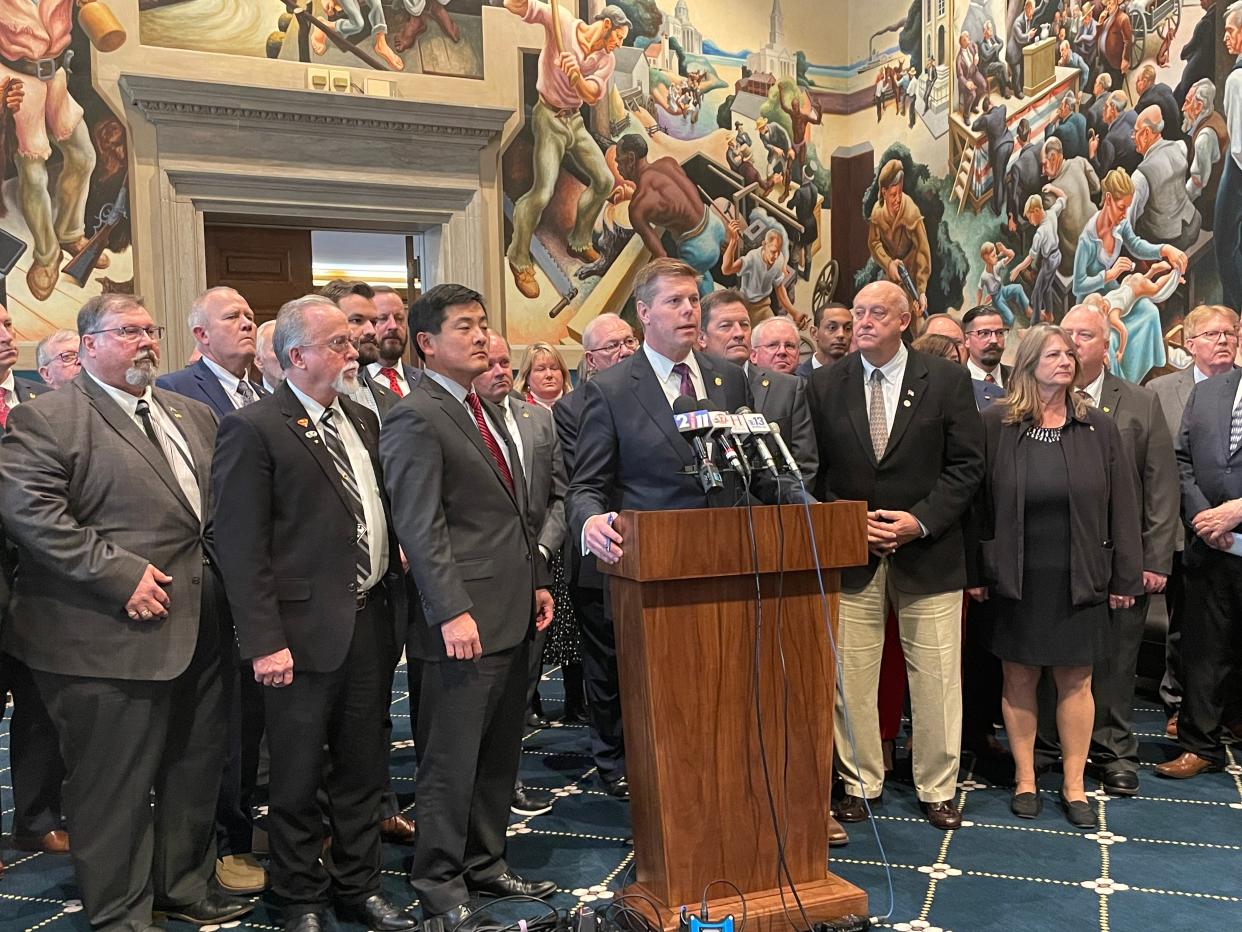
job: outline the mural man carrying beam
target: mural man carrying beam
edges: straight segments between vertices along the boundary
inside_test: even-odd
[[[539,54],[537,87],[539,98],[532,111],[531,126],[534,138],[532,187],[516,202],[512,218],[513,236],[506,255],[518,290],[529,299],[540,295],[530,252],[530,240],[554,191],[562,161],[567,155],[591,181],[578,199],[575,224],[568,238],[569,253],[589,264],[599,258],[591,243],[592,227],[615,184],[601,149],[587,130],[580,111],[583,104],[594,105],[603,98],[615,66],[614,51],[623,44],[632,23],[619,6],[604,5],[589,24],[557,8],[557,0],[505,0],[505,8],[529,22],[543,25],[546,39]]]

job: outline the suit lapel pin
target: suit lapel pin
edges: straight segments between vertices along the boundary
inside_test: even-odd
[[[911,401],[908,399],[903,402],[903,406],[908,407],[912,406],[911,405]]]
[[[522,412],[522,416],[525,418],[529,418],[530,416],[528,411],[524,410]]]
[[[314,439],[318,436],[317,431],[313,430],[308,430],[305,434],[306,438],[310,439]]]
[[[714,383],[717,387],[722,386],[723,382],[722,378],[717,375],[714,379]]]
[[[1109,406],[1103,406],[1102,410],[1106,413],[1109,413],[1111,409],[1110,408]]]
[[[299,418],[296,422],[298,426],[304,427],[304,428],[309,426],[309,420],[306,418]]]
[[[171,414],[177,419],[181,419],[182,415],[178,410],[170,406],[168,409]]]
[[[765,378],[761,381],[761,386],[766,388],[767,387],[768,387],[770,383],[769,379]]]
[[[913,397],[914,393],[913,389],[907,389],[907,395]]]

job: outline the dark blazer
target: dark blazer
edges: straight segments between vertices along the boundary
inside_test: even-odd
[[[0,447],[0,516],[9,542],[17,548],[19,566],[4,634],[4,649],[33,669],[76,676],[155,681],[173,680],[188,667],[197,643],[205,553],[210,553],[210,526],[196,516],[166,460],[139,427],[85,370],[67,386],[12,409]],[[155,388],[153,401],[165,410],[185,438],[199,480],[201,515],[210,517],[209,469],[217,422],[211,410],[195,401]],[[169,617],[159,622],[130,620],[124,608],[149,563],[172,576]]]
[[[761,369],[752,363],[747,369],[749,386],[754,400],[753,408],[768,420],[779,425],[781,433],[804,477],[813,478],[818,470],[818,451],[806,391],[806,381],[795,376]],[[769,441],[768,447],[775,446]]]
[[[1137,117],[1137,112],[1131,109],[1121,114],[1108,126],[1099,143],[1093,164],[1100,178],[1114,168],[1123,167],[1132,175],[1142,160],[1133,143],[1133,133]]]
[[[1196,25],[1193,32],[1180,54],[1181,59],[1186,62],[1178,85],[1174,93],[1174,100],[1183,102],[1190,87],[1199,80],[1206,77],[1213,77],[1215,70],[1216,29],[1217,3],[1205,10]]]
[[[586,395],[584,381],[573,391],[563,396],[552,408],[552,413],[568,481],[572,482],[575,472],[577,443],[582,410]],[[569,533],[567,520],[567,532],[565,536],[565,567],[569,579],[580,587],[602,589],[604,584],[604,578],[594,557],[584,558],[580,548],[579,533]],[[615,506],[611,506],[606,510],[615,510]]]
[[[551,411],[538,405],[510,396],[507,400],[513,413],[519,436],[513,439],[521,444],[523,459],[526,465],[529,522],[537,544],[550,554],[558,551],[566,539],[566,523],[564,501],[568,480],[561,449]],[[570,392],[557,402],[558,406],[574,392]]]
[[[1140,96],[1134,106],[1134,111],[1139,114],[1148,106],[1154,105],[1160,108],[1164,128],[1161,135],[1166,139],[1177,140],[1186,138],[1182,130],[1182,116],[1180,107],[1175,99],[1173,91],[1168,85],[1158,81]]]
[[[978,410],[981,412],[1005,396],[1004,390],[995,384],[972,378],[971,385]]]
[[[1181,480],[1181,512],[1186,525],[1186,546],[1184,559],[1188,565],[1197,565],[1209,548],[1193,531],[1189,523],[1198,513],[1232,499],[1242,498],[1242,450],[1229,452],[1230,427],[1235,394],[1242,376],[1242,370],[1235,368],[1231,372],[1212,377],[1195,385],[1191,392],[1182,420],[1176,451]]]
[[[1062,431],[1061,442],[1070,478],[1070,536],[1071,597],[1074,605],[1100,604],[1111,594],[1142,596],[1143,554],[1138,493],[1134,465],[1111,418],[1099,409],[1089,408],[1081,420],[1070,417]],[[1034,442],[1025,436],[1032,422],[1003,425],[1004,405],[994,405],[982,414],[987,467],[980,495],[983,517],[980,521],[983,581],[997,595],[1016,600],[1022,597],[1026,464],[1021,445]],[[1066,541],[1047,541],[1049,547],[1066,547]]]
[[[19,404],[30,401],[53,390],[51,386],[44,383],[20,377],[14,375],[14,388]]]
[[[865,500],[869,507],[909,511],[927,528],[927,536],[907,543],[894,553],[889,561],[894,585],[905,592],[924,594],[966,588],[962,518],[973,500],[983,473],[983,443],[980,422],[966,369],[956,363],[910,350],[886,452],[877,463],[871,443],[861,355],[857,351],[811,375],[809,396],[821,462],[815,493],[820,500]],[[868,565],[841,570],[844,589],[860,591],[871,579],[880,561],[869,553]]]
[[[379,419],[383,422],[391,408],[401,400],[399,396],[389,388],[382,379],[374,379],[369,376],[364,366],[359,368],[358,375],[358,381],[361,387],[370,392],[375,402]],[[413,382],[410,389],[413,390]]]
[[[1071,112],[1064,121],[1054,121],[1046,131],[1045,136],[1058,138],[1061,142],[1065,160],[1077,157],[1084,157],[1088,156],[1087,135],[1087,123],[1086,118],[1081,112]]]
[[[1102,385],[1100,409],[1112,417],[1119,431],[1123,446],[1134,462],[1137,474],[1143,549],[1142,569],[1167,576],[1171,572],[1173,552],[1178,541],[1180,494],[1179,477],[1172,439],[1156,394],[1148,388],[1131,383],[1106,371]]]
[[[1021,222],[1025,203],[1029,196],[1039,193],[1043,184],[1042,168],[1039,155],[1039,148],[1032,139],[1021,149],[1006,178],[1006,190],[1007,194],[1006,207],[1009,217]]]
[[[294,671],[332,672],[346,660],[356,619],[357,580],[354,545],[356,518],[331,457],[305,409],[286,382],[276,392],[223,419],[212,466],[212,484],[217,503],[213,513],[221,573],[234,618],[241,658],[249,660],[288,648],[294,657]],[[389,564],[380,582],[386,586],[394,622],[394,637],[406,619],[399,550],[388,520],[385,527],[370,531],[388,534]],[[339,403],[370,454],[382,498],[384,486],[378,459],[378,422],[372,412],[342,396]]]
[[[795,370],[795,375],[804,378],[808,378],[815,369],[812,358],[808,357],[807,359],[799,363]]]
[[[504,416],[491,402],[482,401],[508,450],[515,489],[511,493],[467,409],[433,378],[424,377],[418,386],[389,412],[381,437],[380,452],[392,505],[395,530],[405,548],[411,577],[419,595],[408,627],[407,650],[426,661],[447,661],[440,625],[464,612],[470,612],[477,625],[484,655],[514,648],[533,634],[534,590],[551,585],[545,562],[539,558],[536,533],[530,526],[526,480],[517,455],[516,442],[504,428]]]
[[[570,533],[579,539],[585,520],[594,515],[622,509],[651,510],[702,508],[711,505],[729,506],[746,498],[734,473],[724,470],[725,488],[709,500],[699,485],[692,447],[677,431],[670,405],[645,352],[641,350],[593,378],[580,390],[584,396],[574,456],[574,469],[567,498]],[[737,366],[694,351],[712,409],[732,412],[744,405],[755,408],[745,373]],[[775,501],[779,493],[769,478],[755,472],[755,490],[760,499]]]
[[[213,410],[218,418],[222,418],[236,410],[219,380],[204,361],[201,359],[193,364],[180,370],[164,374],[156,378],[157,386],[195,400],[206,405]],[[269,394],[261,381],[248,380],[257,395],[261,398]]]

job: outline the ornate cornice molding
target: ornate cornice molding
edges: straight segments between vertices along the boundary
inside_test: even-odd
[[[507,108],[450,104],[431,101],[373,97],[251,85],[240,85],[147,75],[123,74],[118,81],[126,102],[153,124],[221,125],[234,129],[319,135],[359,134],[371,138],[409,139],[416,136],[424,141],[479,151],[498,135],[513,111]]]

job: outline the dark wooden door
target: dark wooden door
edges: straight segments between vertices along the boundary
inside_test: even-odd
[[[273,318],[284,302],[313,292],[311,233],[307,230],[209,224],[205,225],[207,280],[208,287],[224,285],[234,288],[246,298],[260,323]]]

